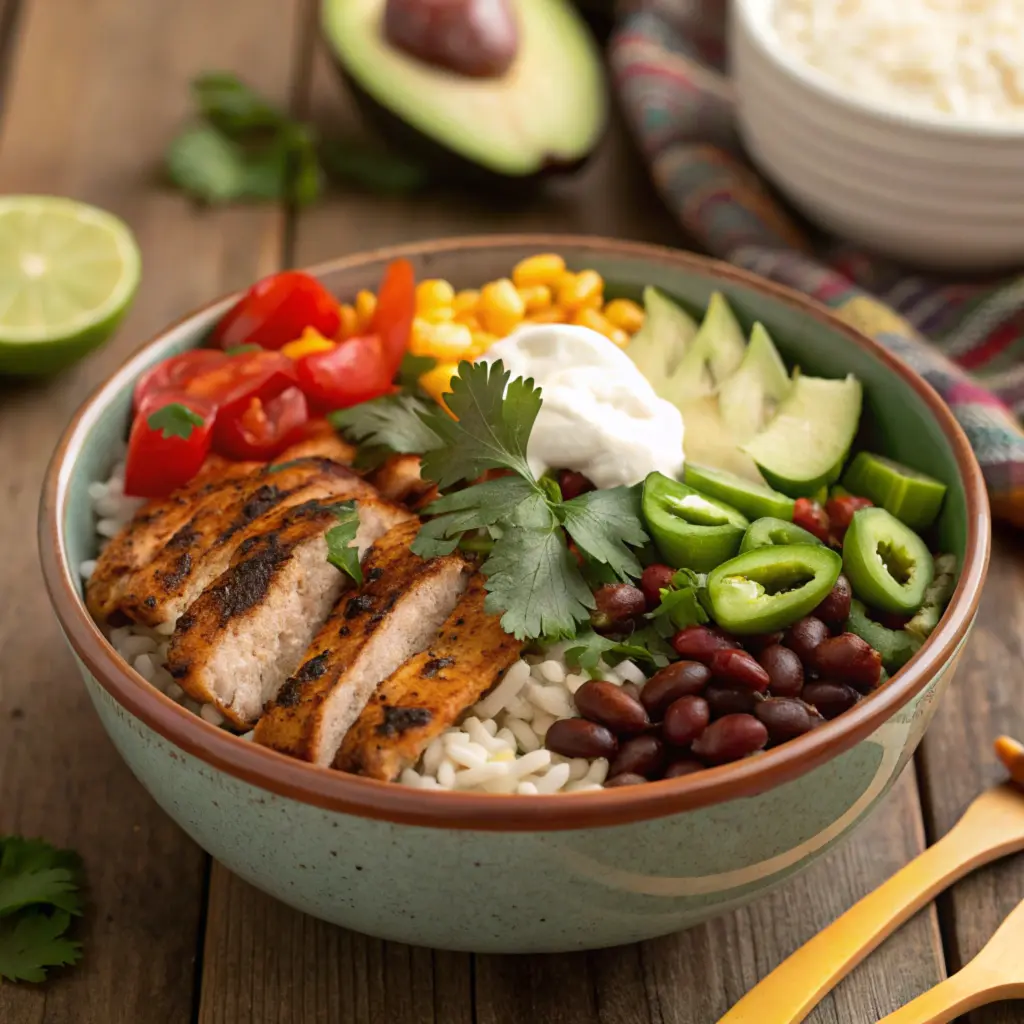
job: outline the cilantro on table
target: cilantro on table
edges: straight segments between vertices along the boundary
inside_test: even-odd
[[[76,964],[81,954],[81,944],[65,937],[73,917],[82,913],[80,857],[71,851],[57,849],[43,841],[12,836],[0,837],[0,980],[39,982],[45,980],[47,968]]]
[[[356,537],[359,526],[359,519],[355,501],[346,501],[333,506],[332,511],[338,521],[338,525],[331,528],[325,534],[328,550],[328,561],[337,568],[348,574],[358,586],[363,583],[363,576],[357,547],[351,546]]]
[[[380,193],[409,193],[423,186],[427,177],[420,166],[356,140],[321,140],[311,125],[295,119],[266,100],[232,73],[212,72],[197,77],[190,85],[198,117],[171,143],[164,160],[169,181],[196,200],[213,205],[241,201],[283,201],[302,206],[313,202],[320,196],[326,179]]]
[[[204,418],[180,403],[173,403],[159,409],[148,417],[146,422],[150,429],[161,431],[164,441],[174,436],[188,441],[195,427],[202,427],[205,423]]]
[[[409,394],[392,395],[332,415],[332,423],[352,440],[378,450],[421,455],[421,476],[437,484],[442,495],[425,509],[427,519],[413,545],[413,551],[426,558],[449,553],[458,546],[490,548],[481,569],[487,580],[487,610],[501,614],[503,628],[520,639],[574,637],[579,624],[587,622],[595,602],[580,562],[625,582],[641,573],[633,548],[646,543],[637,488],[620,487],[590,492],[565,502],[552,478],[535,478],[527,459],[528,440],[542,402],[541,392],[530,379],[512,378],[501,363],[461,363],[445,398],[448,409]],[[570,550],[567,534],[577,551]]]

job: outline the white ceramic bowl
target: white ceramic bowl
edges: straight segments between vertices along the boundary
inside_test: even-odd
[[[774,0],[732,0],[730,51],[741,134],[753,160],[805,216],[837,235],[883,253],[918,265],[956,269],[989,269],[1024,262],[1024,126],[973,125],[963,120],[898,112],[864,101],[787,52],[776,36],[771,17]]]

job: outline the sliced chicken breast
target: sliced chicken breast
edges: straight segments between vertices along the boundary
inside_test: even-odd
[[[383,497],[417,508],[422,507],[437,496],[437,489],[435,485],[421,476],[421,461],[419,455],[404,454],[391,456],[372,474],[371,479]]]
[[[192,698],[213,705],[239,727],[249,727],[298,665],[309,644],[351,579],[327,561],[326,533],[337,523],[331,504],[315,501],[277,511],[264,532],[249,537],[234,551],[229,568],[180,616],[168,652],[167,668]],[[406,509],[375,499],[364,499],[357,504],[360,523],[354,543],[362,555],[373,542],[400,523],[415,519]]]
[[[250,486],[224,493],[225,502],[209,502],[179,530],[153,558],[126,581],[117,607],[129,620],[169,633],[184,610],[228,567],[233,551],[247,538],[265,530],[267,517],[279,509],[297,506],[312,500],[335,501],[376,496],[376,491],[350,469],[323,458],[301,458],[279,466],[270,466],[248,478]]]
[[[106,622],[116,616],[119,604],[133,573],[148,563],[211,501],[223,507],[248,486],[243,482],[266,467],[262,462],[233,462],[211,454],[197,476],[185,486],[166,498],[147,502],[117,536],[104,546],[86,590],[87,607],[99,622]],[[349,466],[354,458],[354,448],[336,435],[326,423],[321,429],[289,448],[278,457],[277,465],[301,458],[320,457]]]
[[[505,670],[519,658],[523,644],[501,628],[499,616],[485,613],[484,578],[478,573],[473,576],[467,590],[428,647],[405,662],[379,686],[353,726],[348,731],[333,765],[338,769],[386,781],[396,778],[404,768],[414,765],[429,744],[498,682]]]
[[[417,528],[412,524],[395,529],[375,544],[364,561],[365,584],[354,596],[345,595],[313,641],[298,671],[285,684],[256,727],[255,741],[324,767],[331,764],[347,731],[362,711],[373,690],[401,664],[428,645],[466,587],[471,566],[458,554],[423,561],[408,550]]]

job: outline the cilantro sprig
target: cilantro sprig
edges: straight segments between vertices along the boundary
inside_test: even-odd
[[[363,584],[363,575],[357,547],[353,546],[360,523],[355,501],[346,501],[333,506],[331,510],[339,523],[324,534],[328,550],[328,561],[353,579],[358,586]]]
[[[352,440],[378,450],[420,454],[422,477],[436,483],[442,495],[423,512],[428,517],[413,545],[413,551],[426,558],[449,553],[459,545],[474,546],[478,537],[492,542],[481,570],[486,578],[487,610],[501,615],[503,629],[521,639],[573,637],[596,605],[583,568],[625,581],[640,574],[640,566],[632,549],[647,542],[636,488],[620,487],[586,493],[566,502],[552,478],[536,478],[527,459],[528,440],[542,404],[542,395],[531,379],[515,378],[498,362],[461,363],[445,398],[448,410],[408,393],[390,396],[334,414],[331,422]]]
[[[205,425],[205,419],[181,403],[171,403],[152,413],[147,419],[147,424],[152,430],[161,432],[161,436],[165,440],[176,437],[186,440],[190,438],[194,429]]]
[[[82,914],[81,879],[81,860],[73,851],[56,849],[44,841],[13,836],[0,837],[0,980],[39,982],[45,980],[47,968],[76,964],[81,955],[81,944],[66,937],[73,916]]]

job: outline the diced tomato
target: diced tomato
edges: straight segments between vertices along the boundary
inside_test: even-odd
[[[163,497],[185,484],[195,476],[209,453],[216,409],[213,403],[180,391],[165,390],[144,398],[140,405],[130,434],[125,479],[125,494],[137,497]],[[204,420],[201,425],[194,424],[187,438],[171,434],[166,437],[163,429],[149,426],[149,417],[165,407],[179,403]]]
[[[416,306],[415,293],[415,278],[412,264],[405,258],[391,261],[387,268],[379,289],[376,307],[369,332],[378,336],[381,340],[384,357],[390,368],[393,377],[408,348]]]
[[[180,390],[193,378],[201,374],[219,367],[230,359],[223,351],[211,349],[199,349],[186,352],[166,359],[147,370],[137,381],[134,392],[133,409],[137,411],[148,396],[171,390]]]
[[[830,522],[828,515],[817,501],[807,498],[798,498],[795,503],[793,523],[811,533],[824,543],[828,543]]]
[[[862,508],[870,507],[874,504],[870,499],[849,495],[829,499],[826,505],[826,510],[834,533],[841,538],[850,524],[855,513]]]
[[[307,327],[311,327],[327,338],[333,338],[338,332],[341,321],[340,307],[336,298],[314,277],[299,271],[285,271],[266,278],[254,284],[222,318],[213,330],[212,342],[224,350],[245,344],[255,344],[267,349],[277,349],[299,338]]]
[[[312,354],[298,361],[296,368],[299,385],[317,412],[325,412],[354,405],[384,395],[391,390],[395,367],[391,366],[385,356],[381,339],[376,334],[347,339],[331,351]]]
[[[254,394],[219,410],[214,431],[214,446],[219,454],[238,460],[269,460],[300,437],[308,420],[308,409],[306,399],[299,387],[292,385],[272,396],[262,397]]]
[[[231,404],[261,391],[272,378],[283,377],[287,381],[272,392],[276,394],[296,382],[295,363],[278,352],[262,351],[252,351],[229,357],[220,365],[190,379],[183,387],[186,392],[211,401],[220,406]]]

